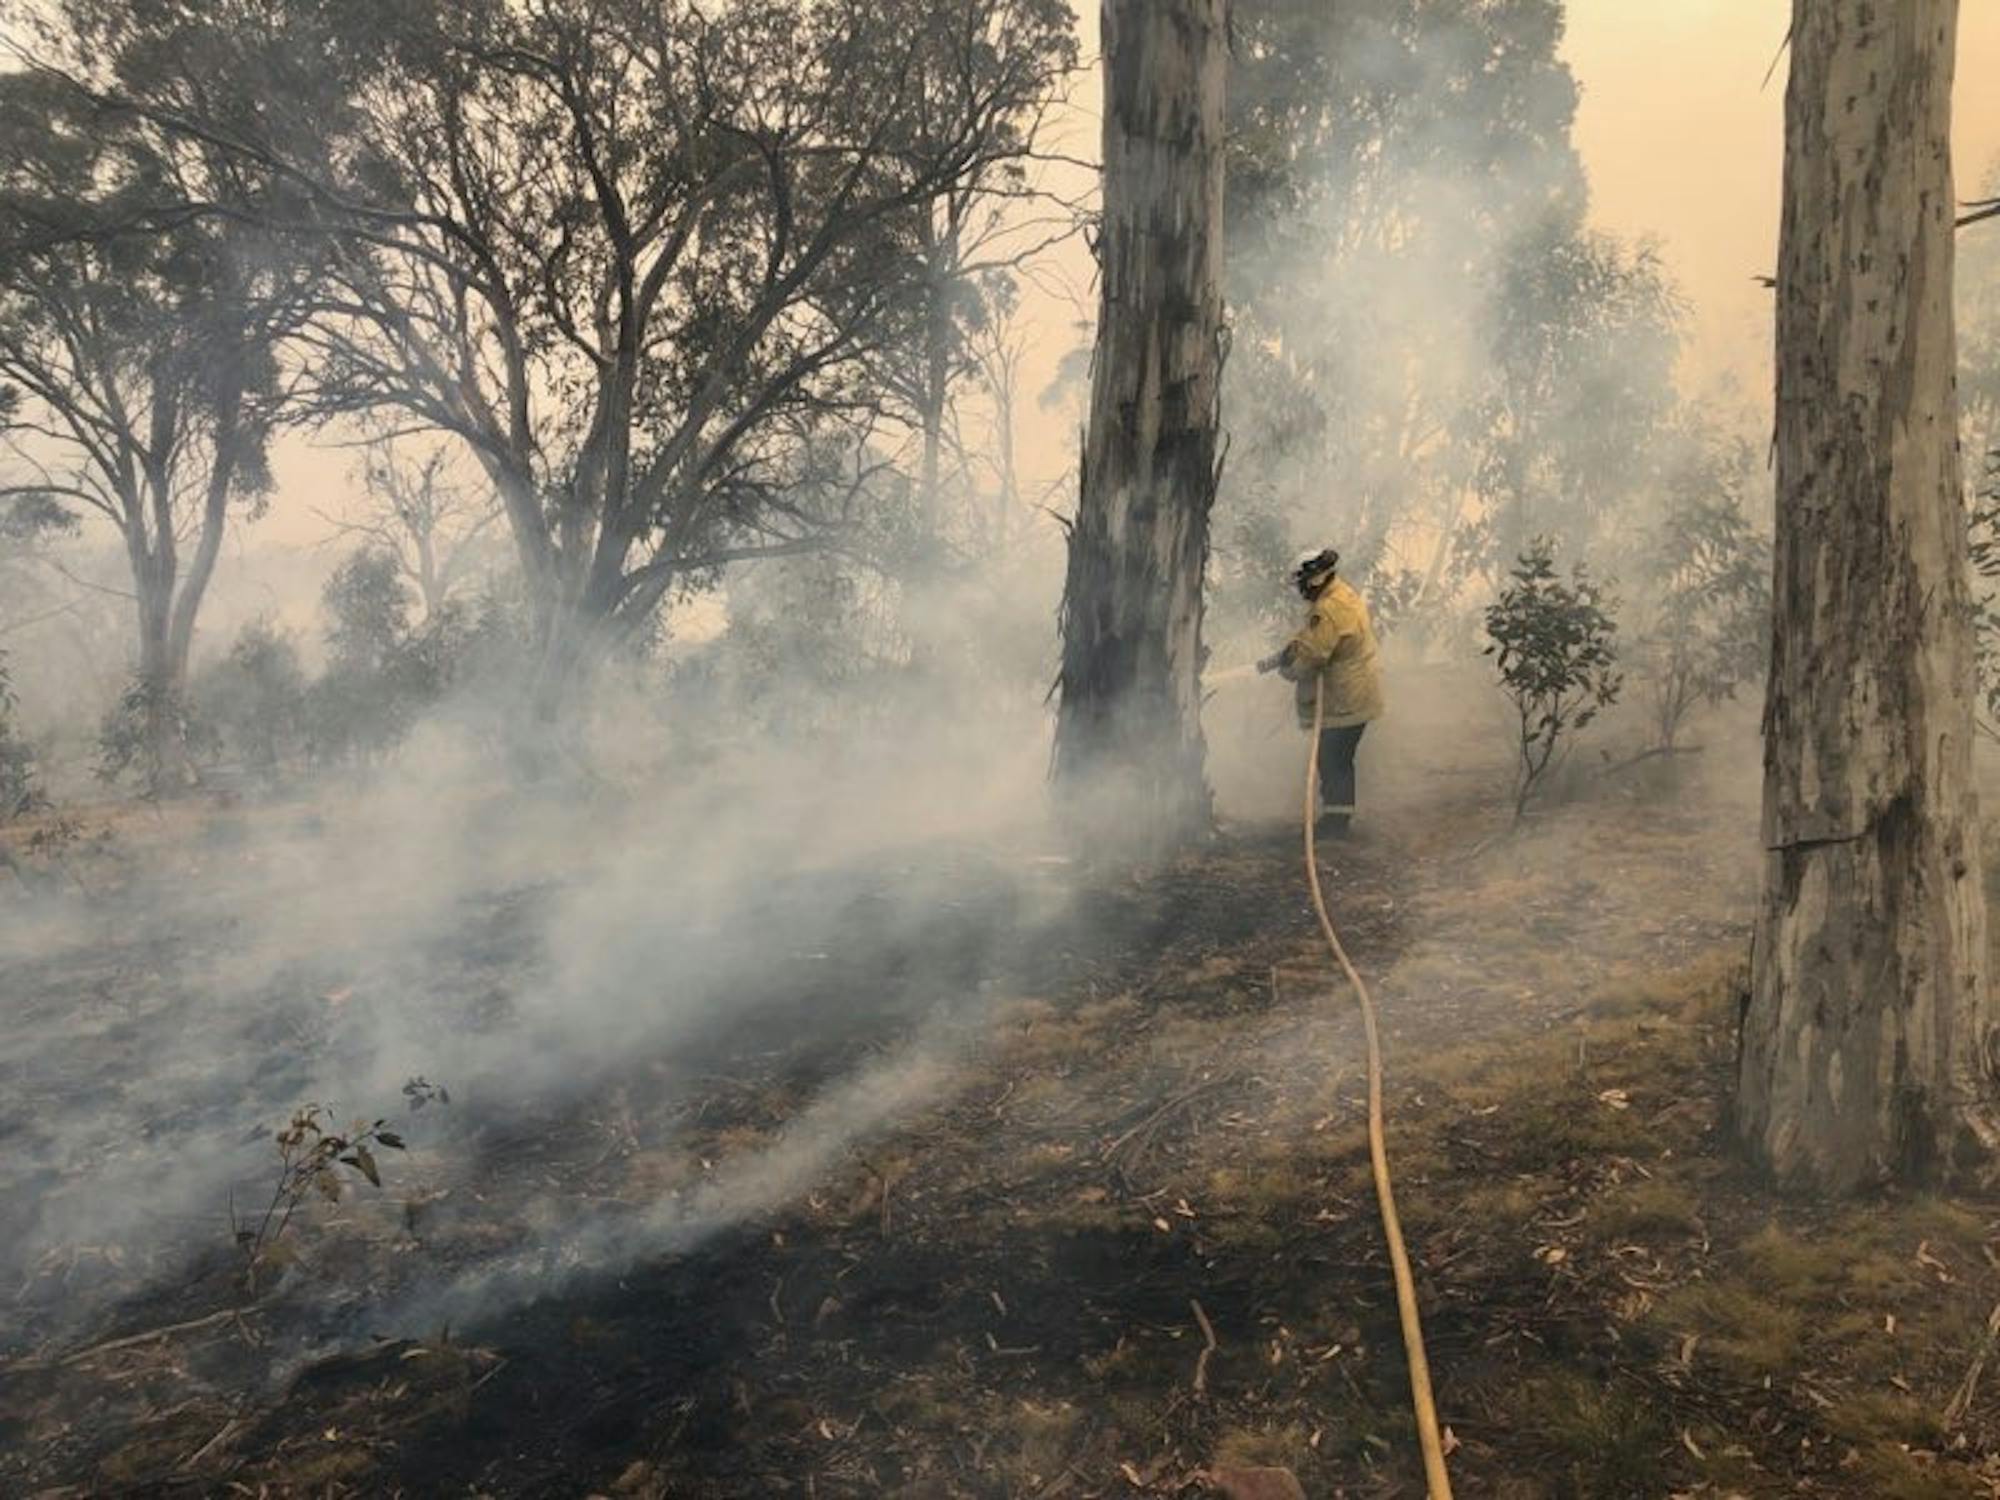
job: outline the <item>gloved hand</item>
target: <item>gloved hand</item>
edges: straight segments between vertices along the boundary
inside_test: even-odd
[[[1256,670],[1261,675],[1266,675],[1279,669],[1283,662],[1284,653],[1280,651],[1260,660],[1256,664]]]

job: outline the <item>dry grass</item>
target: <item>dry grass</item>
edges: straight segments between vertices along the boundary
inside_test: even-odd
[[[952,1105],[869,1144],[804,1202],[720,1245],[518,1313],[487,1339],[521,1355],[503,1378],[469,1356],[386,1375],[374,1365],[267,1410],[253,1439],[184,1482],[314,1494],[514,1492],[749,1495],[916,1496],[1194,1496],[1210,1463],[1287,1466],[1317,1495],[1415,1493],[1405,1377],[1375,1214],[1349,1000],[1316,972],[1287,849],[1274,857],[1224,850],[1196,881],[1267,880],[1266,921],[1206,952],[1189,944],[1101,985],[1000,1001],[993,1033]],[[2000,1202],[1915,1197],[1833,1206],[1777,1201],[1739,1166],[1723,1129],[1742,932],[1725,921],[1734,897],[1700,828],[1602,810],[1558,820],[1455,868],[1464,843],[1421,829],[1409,847],[1439,862],[1391,884],[1392,861],[1343,863],[1336,901],[1374,943],[1391,1040],[1390,1146],[1463,1494],[1546,1500],[1669,1495],[1923,1499],[1999,1493],[2000,1371],[1956,1427],[1942,1419],[1985,1325]],[[753,1075],[707,1123],[640,1118],[640,1144],[602,1169],[601,1190],[641,1202],[701,1180],[702,1164],[768,1145],[801,1098]],[[102,1490],[156,1484],[221,1425],[199,1411],[105,1441],[88,1476]],[[520,1212],[490,1186],[492,1224],[458,1221],[426,1253],[475,1255]],[[1196,1299],[1220,1339],[1198,1394]],[[1393,903],[1404,936],[1365,926]],[[103,1394],[78,1378],[70,1419]]]
[[[1648,1495],[1658,1478],[1661,1452],[1674,1440],[1656,1404],[1634,1389],[1575,1372],[1559,1370],[1531,1376],[1517,1384],[1505,1397],[1496,1415],[1539,1449],[1540,1477],[1531,1493],[1554,1500],[1604,1500],[1608,1497]]]

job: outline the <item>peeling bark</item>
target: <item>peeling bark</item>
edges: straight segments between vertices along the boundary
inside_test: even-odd
[[[1226,0],[1105,0],[1102,24],[1106,74],[1100,313],[1078,515],[1069,537],[1055,767],[1057,778],[1143,838],[1171,840],[1207,825],[1210,809],[1200,717],[1202,594],[1216,477],[1222,314],[1223,93],[1226,71]]]
[[[1778,289],[1776,624],[1765,717],[1765,886],[1741,1041],[1737,1124],[1752,1154],[1782,1183],[1846,1192],[1889,1177],[1937,1180],[1992,1143],[1994,1016],[1985,981],[1985,918],[1971,753],[1973,664],[1954,389],[1953,198],[1949,137],[1957,0],[1886,6],[1871,0],[1794,0]]]

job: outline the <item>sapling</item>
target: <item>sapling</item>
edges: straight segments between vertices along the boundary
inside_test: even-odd
[[[35,753],[18,732],[15,720],[17,702],[12,689],[5,652],[0,650],[0,823],[35,810],[44,803],[39,788]]]
[[[1655,602],[1635,643],[1654,736],[1653,751],[1669,755],[1677,749],[1685,718],[1697,705],[1726,702],[1764,669],[1768,657],[1771,602],[1769,542],[1754,529],[1733,492],[1676,495],[1659,530],[1650,537],[1648,574]]]
[[[338,1203],[345,1188],[338,1167],[344,1166],[379,1189],[383,1185],[373,1148],[404,1150],[401,1135],[385,1128],[387,1121],[355,1122],[345,1133],[333,1129],[333,1111],[315,1102],[301,1107],[274,1136],[278,1160],[278,1174],[271,1197],[257,1225],[237,1228],[235,1237],[247,1260],[247,1275],[253,1283],[258,1272],[267,1265],[280,1264],[290,1256],[283,1235],[300,1207],[314,1195]]]
[[[1969,551],[1976,578],[1973,605],[1974,640],[1979,691],[1977,726],[1989,739],[2000,740],[2000,449],[1986,456],[1985,480],[1968,511]]]
[[[1518,557],[1509,584],[1486,612],[1487,655],[1495,657],[1502,687],[1517,713],[1519,737],[1515,816],[1518,822],[1537,787],[1566,754],[1576,734],[1589,725],[1601,710],[1616,701],[1623,681],[1616,668],[1614,601],[1580,563],[1566,582],[1556,571],[1554,542],[1543,537],[1532,542]]]

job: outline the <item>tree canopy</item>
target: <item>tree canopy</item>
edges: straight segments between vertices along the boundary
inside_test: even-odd
[[[241,48],[245,7],[113,9],[119,84],[168,129],[215,144],[289,211],[282,227],[325,244],[327,266],[302,335],[298,398],[320,417],[383,413],[460,438],[499,494],[552,661],[564,671],[651,616],[673,589],[731,560],[817,546],[870,472],[861,451],[882,403],[859,374],[914,292],[925,217],[935,196],[1025,154],[1036,108],[1074,58],[1070,10],[1061,0],[960,0],[955,5],[607,0],[476,0],[476,4],[279,6],[291,57],[325,54],[340,87],[308,90],[327,126],[303,139],[277,111],[213,110],[198,87],[217,46]]]

